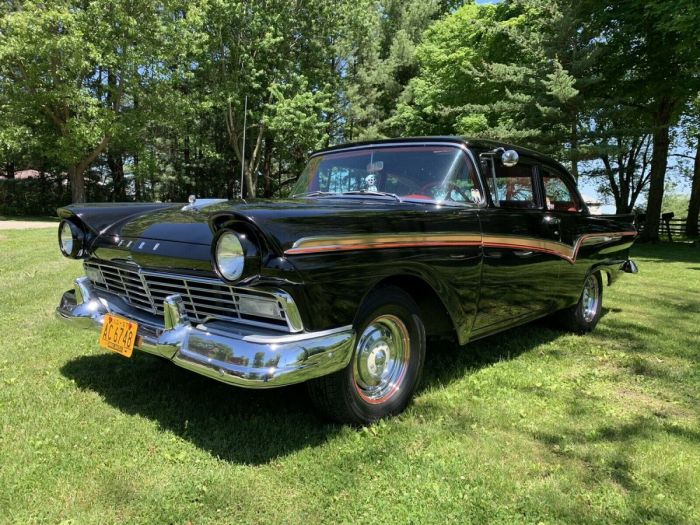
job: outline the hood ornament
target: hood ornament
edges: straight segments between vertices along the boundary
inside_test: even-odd
[[[188,204],[181,208],[182,211],[196,211],[201,209],[207,206],[215,204],[222,202],[226,202],[226,199],[215,199],[209,198],[203,199],[199,199],[193,194],[188,197]]]

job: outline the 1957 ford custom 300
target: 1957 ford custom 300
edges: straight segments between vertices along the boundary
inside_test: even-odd
[[[402,411],[414,393],[426,356],[426,335],[451,335],[460,345],[553,313],[564,328],[578,332],[592,331],[600,317],[604,283],[611,284],[623,272],[637,272],[627,253],[636,236],[632,216],[590,216],[570,174],[558,163],[533,151],[493,142],[449,137],[432,137],[382,141],[334,147],[313,154],[288,200],[190,200],[189,204],[91,204],[60,208],[59,245],[64,256],[83,259],[85,272],[63,296],[57,310],[59,317],[78,326],[98,328],[101,346],[130,357],[134,348],[172,360],[175,364],[232,385],[262,389],[307,381],[312,399],[325,414],[341,422],[365,423]]]

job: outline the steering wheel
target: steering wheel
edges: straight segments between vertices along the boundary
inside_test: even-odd
[[[387,172],[384,179],[385,183],[385,187],[388,183],[392,188],[391,192],[401,195],[405,195],[415,193],[419,193],[420,189],[420,185],[412,179],[392,172]]]
[[[465,194],[464,191],[455,184],[451,182],[446,183],[438,182],[430,182],[421,187],[420,193],[434,195],[431,190],[436,187],[444,188],[448,190],[444,200],[448,200],[452,201],[455,200],[451,198],[452,191],[456,191],[459,195],[463,197],[464,202],[472,202],[472,199]]]

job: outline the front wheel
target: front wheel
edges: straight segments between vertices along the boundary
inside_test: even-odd
[[[374,292],[362,305],[355,324],[357,336],[353,355],[347,367],[335,373],[310,381],[308,386],[311,399],[320,411],[329,418],[342,423],[366,424],[401,412],[411,400],[421,374],[425,357],[425,331],[418,306],[407,293],[397,287],[385,287]]]
[[[562,326],[567,330],[577,333],[586,333],[592,331],[597,324],[601,316],[602,310],[603,285],[600,273],[596,272],[588,275],[584,283],[583,291],[577,304],[558,313],[557,316]]]

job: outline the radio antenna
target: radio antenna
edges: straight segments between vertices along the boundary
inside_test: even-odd
[[[240,198],[243,199],[244,170],[245,166],[246,133],[247,123],[247,107],[248,97],[246,94],[244,105],[244,118],[243,135],[242,146],[241,167],[240,190]]]

